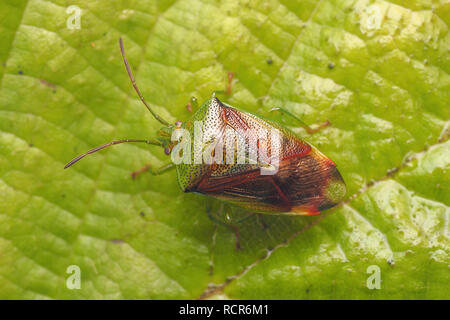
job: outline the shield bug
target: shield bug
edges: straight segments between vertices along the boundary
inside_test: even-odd
[[[157,138],[152,140],[140,139],[117,140],[97,147],[75,158],[64,167],[67,168],[87,155],[113,145],[128,142],[139,142],[161,146],[167,155],[171,154],[172,162],[156,170],[149,166],[133,173],[133,176],[144,171],[149,171],[154,174],[159,174],[171,168],[176,167],[179,186],[185,192],[194,192],[220,199],[255,213],[301,215],[314,215],[337,204],[344,196],[346,191],[345,184],[334,162],[324,155],[316,148],[298,137],[291,131],[274,121],[238,109],[221,101],[213,94],[193,115],[191,119],[183,123],[179,121],[172,125],[155,113],[145,100],[136,84],[124,52],[122,38],[119,42],[125,66],[133,86],[141,100],[150,112],[163,126],[157,133]],[[312,132],[304,123],[299,122]]]

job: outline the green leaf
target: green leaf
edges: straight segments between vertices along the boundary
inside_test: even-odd
[[[450,54],[450,5],[444,1],[287,1],[231,1],[197,0],[175,1],[70,1],[82,10],[79,30],[67,28],[66,0],[8,0],[0,2],[0,281],[0,298],[56,299],[105,298],[192,298],[297,299],[448,298],[450,247],[448,226],[450,199]],[[234,250],[234,232],[207,219],[204,197],[179,191],[174,171],[157,177],[145,174],[133,181],[129,174],[148,163],[157,166],[167,162],[167,156],[156,146],[125,144],[92,155],[65,171],[62,166],[76,155],[111,140],[125,138],[152,138],[160,126],[140,103],[128,79],[118,47],[119,36],[123,38],[129,60],[143,94],[154,109],[172,122],[191,117],[185,107],[192,94],[202,101],[226,86],[228,72],[234,73],[232,93],[223,100],[245,110],[265,115],[273,107],[284,107],[310,125],[328,119],[333,125],[310,137],[287,117],[271,115],[334,159],[348,186],[346,201],[317,217],[253,216],[240,225],[242,251]],[[66,285],[69,265],[78,265],[81,271],[81,290],[70,290]],[[370,265],[380,268],[381,290],[367,287]]]

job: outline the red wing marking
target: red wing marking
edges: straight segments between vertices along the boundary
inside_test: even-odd
[[[257,144],[257,149],[259,149],[259,140],[247,123],[235,110],[229,107],[223,106],[223,113],[222,117],[225,123],[237,132],[240,133],[242,129],[249,136],[245,137],[250,139]],[[230,119],[234,120],[235,124],[234,125],[230,122],[229,118]]]
[[[291,208],[291,203],[287,197],[274,180],[272,176],[260,176],[259,168],[244,175],[239,175],[224,177],[217,179],[213,179],[209,176],[204,177],[197,187],[197,191],[207,194],[216,191],[220,191],[234,187],[240,185],[257,178],[266,180],[273,186],[287,207]]]
[[[311,146],[307,145],[306,144],[307,148],[306,149],[299,153],[296,153],[282,158],[281,160],[286,160],[292,158],[305,156],[305,155],[309,154],[311,150]]]
[[[327,158],[328,163],[335,167],[336,167],[336,165],[331,159]]]
[[[225,122],[236,130],[229,122],[228,120],[227,113],[234,119],[243,127],[247,130],[251,129],[250,128],[246,122],[231,108],[225,106],[223,107],[224,112],[223,117]]]
[[[209,175],[205,176],[200,182],[196,188],[198,191],[206,193],[214,191],[217,191],[232,187],[246,182],[256,178],[256,177],[260,176],[260,169],[256,169],[244,174],[238,175],[221,177],[216,179],[213,178]]]
[[[244,127],[247,132],[250,131],[250,135],[257,143],[257,148],[259,149],[260,148],[259,139],[257,139],[254,136],[252,131],[246,122],[241,118],[239,114],[235,112],[236,111],[231,108],[227,107],[224,106],[223,117],[224,122],[235,130],[237,129],[230,123],[229,118],[227,117],[232,118],[234,121],[239,123],[240,127]],[[310,153],[312,148],[309,144],[303,142],[303,143],[306,147],[305,148],[302,152],[293,154],[282,158],[281,160],[284,160],[297,157],[301,157]],[[227,116],[228,113],[228,117]]]
[[[296,213],[299,215],[308,215],[306,216],[319,215],[320,213],[321,212],[317,210],[312,207],[299,206],[295,206],[293,207],[292,207],[291,211]]]
[[[274,180],[272,176],[268,176],[271,178],[269,179],[271,183],[275,188],[280,196],[286,204],[287,206],[291,207],[291,204],[289,200],[283,192],[279,187]]]

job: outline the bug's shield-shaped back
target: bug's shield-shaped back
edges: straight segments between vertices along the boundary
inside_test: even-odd
[[[345,184],[334,163],[315,148],[299,138],[290,131],[269,120],[264,120],[252,114],[238,110],[221,102],[215,97],[206,102],[185,126],[192,136],[191,156],[193,163],[177,165],[178,178],[181,188],[186,192],[196,192],[228,201],[252,211],[261,213],[316,214],[325,209],[332,207],[342,199],[345,194]]]

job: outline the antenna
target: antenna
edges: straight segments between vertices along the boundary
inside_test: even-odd
[[[68,168],[86,156],[113,145],[124,143],[133,142],[138,142],[150,144],[155,145],[162,146],[162,144],[158,141],[151,140],[135,139],[128,139],[124,140],[118,140],[110,142],[94,148],[90,150],[85,153],[78,156],[65,165],[64,169]]]
[[[86,156],[113,145],[119,144],[123,143],[136,142],[144,143],[153,145],[162,146],[161,142],[155,140],[133,139],[126,139],[124,140],[116,140],[102,145],[94,148],[90,150],[85,153],[78,156],[65,165],[64,169],[68,168]],[[119,38],[120,49],[126,69],[133,86],[139,97],[144,104],[157,121],[168,127],[169,123],[163,119],[152,110],[145,100],[138,87],[133,76],[132,72],[127,59],[126,58],[122,38]]]
[[[121,52],[126,69],[133,86],[139,97],[144,104],[150,112],[154,117],[157,120],[161,123],[166,126],[169,126],[169,123],[154,112],[149,105],[148,105],[140,91],[136,83],[127,59],[126,58],[122,38],[119,38],[119,43]]]

